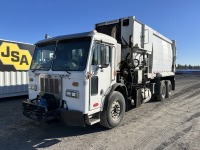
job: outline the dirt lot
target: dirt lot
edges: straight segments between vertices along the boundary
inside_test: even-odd
[[[22,116],[22,108],[21,101],[27,97],[21,97],[9,99],[0,99],[0,150],[15,149],[22,149],[26,150],[31,149],[47,149],[58,150],[62,149],[69,150],[85,150],[83,149],[92,150],[105,150],[109,149],[118,150],[124,149],[125,150],[164,150],[162,149],[171,150],[200,150],[200,75],[177,75],[176,80],[176,91],[173,92],[171,98],[167,99],[163,102],[149,102],[136,109],[127,112],[123,122],[119,127],[111,130],[107,130],[99,125],[89,126],[84,128],[80,127],[70,127],[58,122],[54,122],[50,124],[38,123],[28,119]]]

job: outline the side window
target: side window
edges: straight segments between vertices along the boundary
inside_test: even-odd
[[[104,60],[108,65],[110,64],[110,60],[111,46],[97,43],[97,45],[96,43],[94,47],[93,54],[92,65],[101,65],[104,58],[106,60]],[[104,56],[102,56],[103,54],[103,49],[105,52]]]
[[[106,55],[105,56],[105,60],[106,64],[110,64],[110,59],[111,47],[107,45],[105,45]]]

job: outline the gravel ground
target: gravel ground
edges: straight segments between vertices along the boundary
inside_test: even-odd
[[[9,149],[17,150],[21,149],[28,150],[34,149],[71,150],[87,149],[88,150],[123,150],[171,150],[200,150],[200,75],[177,75],[176,80],[176,91],[173,91],[171,97],[162,102],[149,102],[136,109],[131,110],[127,112],[122,123],[119,127],[109,130],[106,129],[97,124],[92,126],[82,127],[70,127],[58,122],[53,122],[49,124],[41,123],[36,122],[22,116],[22,106],[21,101],[27,98],[25,97],[18,97],[6,99],[0,99],[0,150],[11,150]]]

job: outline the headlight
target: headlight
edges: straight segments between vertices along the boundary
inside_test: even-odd
[[[29,85],[29,90],[35,90],[36,92],[37,88],[37,85]]]
[[[66,90],[66,96],[69,97],[77,98],[78,100],[79,96],[79,92],[77,91],[70,90]]]

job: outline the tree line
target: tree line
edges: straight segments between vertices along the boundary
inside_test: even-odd
[[[179,64],[176,66],[176,69],[189,69],[200,70],[200,65],[193,65],[195,66],[191,65],[185,65],[187,64],[183,65]]]

